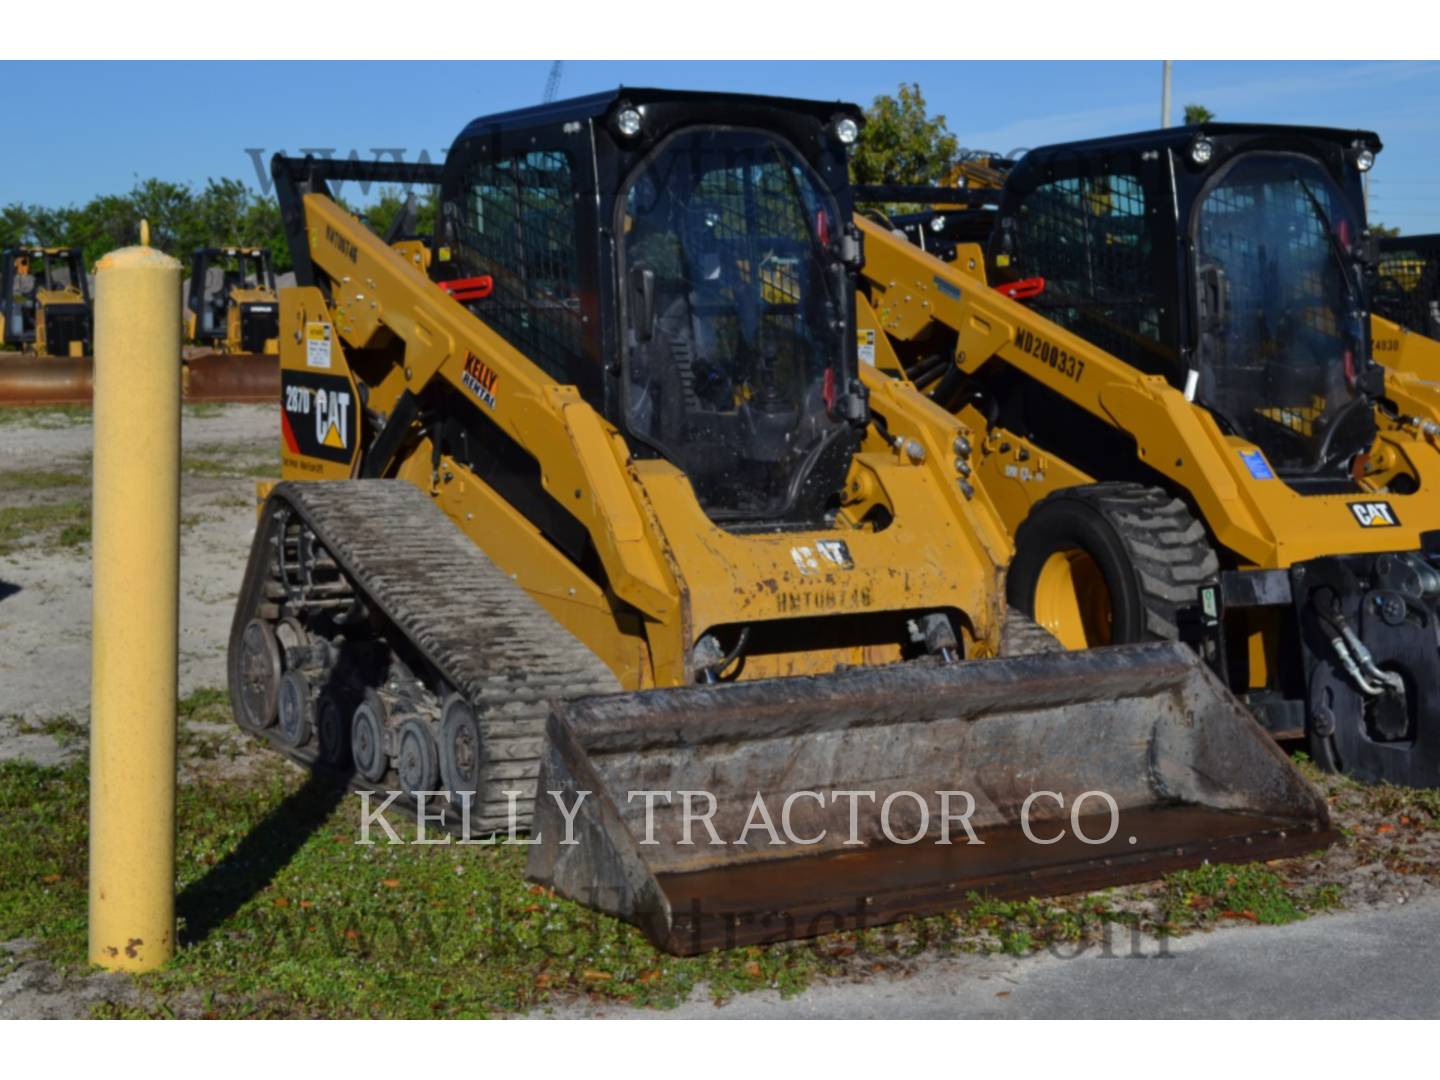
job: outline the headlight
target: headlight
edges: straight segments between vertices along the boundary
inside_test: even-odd
[[[849,117],[842,117],[834,123],[834,132],[837,139],[845,146],[851,146],[858,140],[859,127],[855,120]]]
[[[1369,149],[1364,147],[1359,147],[1354,154],[1354,162],[1357,169],[1361,172],[1366,172],[1370,170],[1374,163],[1375,159],[1374,153]]]
[[[628,138],[638,135],[642,128],[643,118],[639,110],[631,106],[624,106],[616,115],[616,127],[620,134]]]
[[[1213,145],[1209,140],[1199,136],[1192,142],[1189,151],[1192,162],[1199,166],[1204,166],[1212,160],[1214,151]]]

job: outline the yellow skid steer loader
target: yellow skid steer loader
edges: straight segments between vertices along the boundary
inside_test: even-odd
[[[1003,190],[972,192],[968,209],[861,226],[867,236],[858,327],[879,368],[921,391],[976,432],[957,468],[988,494],[1016,539],[1007,583],[1009,599],[1073,648],[1160,639],[1189,639],[1276,736],[1305,736],[1320,762],[1358,777],[1427,786],[1440,785],[1440,500],[1440,387],[1373,360],[1367,277],[1377,251],[1366,230],[1360,177],[1381,147],[1370,132],[1228,124],[1171,129],[1032,150],[1006,174]],[[917,229],[957,237],[945,263],[904,240]],[[924,191],[862,191],[863,198],[926,201]],[[940,190],[928,202],[954,202],[957,192]]]
[[[300,284],[280,292],[282,480],[265,499],[230,638],[230,690],[238,722],[300,761],[345,771],[358,787],[400,792],[399,803],[473,834],[531,828],[530,875],[561,893],[633,921],[675,952],[811,934],[959,905],[969,890],[1056,893],[1153,876],[1173,866],[1310,851],[1329,840],[1326,805],[1192,651],[1168,642],[1076,653],[1047,650],[1021,618],[1007,619],[1001,578],[1011,544],[996,508],[955,469],[955,448],[981,431],[857,359],[856,277],[867,255],[853,217],[846,156],[863,119],[854,105],[629,88],[480,119],[465,128],[441,166],[274,158],[272,169]],[[330,197],[329,181],[438,184],[441,220],[427,249],[385,243]]]

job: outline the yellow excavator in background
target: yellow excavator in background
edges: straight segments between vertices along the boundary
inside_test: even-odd
[[[854,105],[632,88],[478,119],[461,132],[442,166],[274,158],[272,171],[299,283],[280,292],[281,482],[266,494],[233,625],[228,661],[236,721],[297,760],[331,770],[465,833],[532,829],[528,874],[560,893],[630,920],[674,952],[801,936],[956,906],[971,889],[1021,896],[1088,889],[1209,860],[1266,858],[1314,849],[1329,839],[1326,805],[1192,650],[1170,642],[1066,653],[1005,607],[1002,579],[1011,541],[995,506],[969,474],[986,432],[861,359],[856,280],[870,253],[853,217],[846,159],[863,119]],[[332,198],[331,181],[438,184],[437,235],[388,245]]]
[[[1255,125],[1209,124],[1041,148],[1020,159],[998,190],[972,192],[966,208],[860,223],[867,237],[859,330],[878,367],[914,386],[977,432],[964,474],[991,498],[1015,537],[1016,553],[1007,578],[1008,598],[1072,648],[1158,639],[1190,640],[1278,738],[1305,736],[1320,763],[1358,777],[1431,787],[1440,784],[1440,500],[1440,387],[1373,362],[1366,271],[1376,255],[1366,229],[1360,177],[1381,147],[1373,133]],[[955,191],[857,189],[857,200],[949,204]],[[941,254],[945,263],[905,241],[919,229]]]
[[[1373,311],[1372,330],[1376,359],[1389,367],[1440,382],[1440,234],[1416,236],[1386,237],[1380,239],[1378,263],[1370,280]]]
[[[3,255],[3,271],[0,275],[0,304],[3,308],[3,341],[8,346],[41,356],[80,357],[87,355],[91,349],[92,316],[90,292],[81,250],[75,248],[34,246],[7,250]]]
[[[229,354],[278,355],[278,295],[268,253],[260,248],[225,247],[197,249],[192,256],[186,307],[186,337],[198,345]]]

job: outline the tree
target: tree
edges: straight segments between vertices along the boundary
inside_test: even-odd
[[[1403,234],[1399,227],[1389,227],[1377,221],[1370,223],[1368,227],[1370,232],[1376,237],[1397,237]]]
[[[1215,114],[1205,106],[1193,103],[1184,105],[1184,125],[1191,125],[1204,124],[1215,120]]]
[[[940,184],[958,155],[958,142],[948,129],[944,115],[929,116],[919,84],[900,84],[896,98],[880,94],[865,111],[866,121],[851,159],[852,180],[857,183]]]
[[[430,235],[434,230],[438,209],[438,187],[418,187],[410,189],[404,187],[386,186],[380,190],[377,200],[356,212],[362,216],[371,230],[381,236],[385,236],[396,219],[405,210],[410,190],[414,192],[416,198],[414,231],[422,235]]]

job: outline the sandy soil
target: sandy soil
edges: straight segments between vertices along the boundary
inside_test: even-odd
[[[76,751],[78,740],[55,734],[53,728],[82,729],[88,725],[90,680],[90,543],[61,543],[52,530],[41,529],[0,548],[0,719],[0,759],[23,757],[48,763]],[[255,475],[276,461],[276,410],[268,405],[187,406],[182,424],[183,462],[181,522],[180,693],[225,685],[224,659],[233,605],[254,531]],[[86,415],[39,412],[20,421],[8,416],[0,424],[0,510],[88,501],[92,428]],[[25,486],[52,474],[68,479],[65,484]]]

